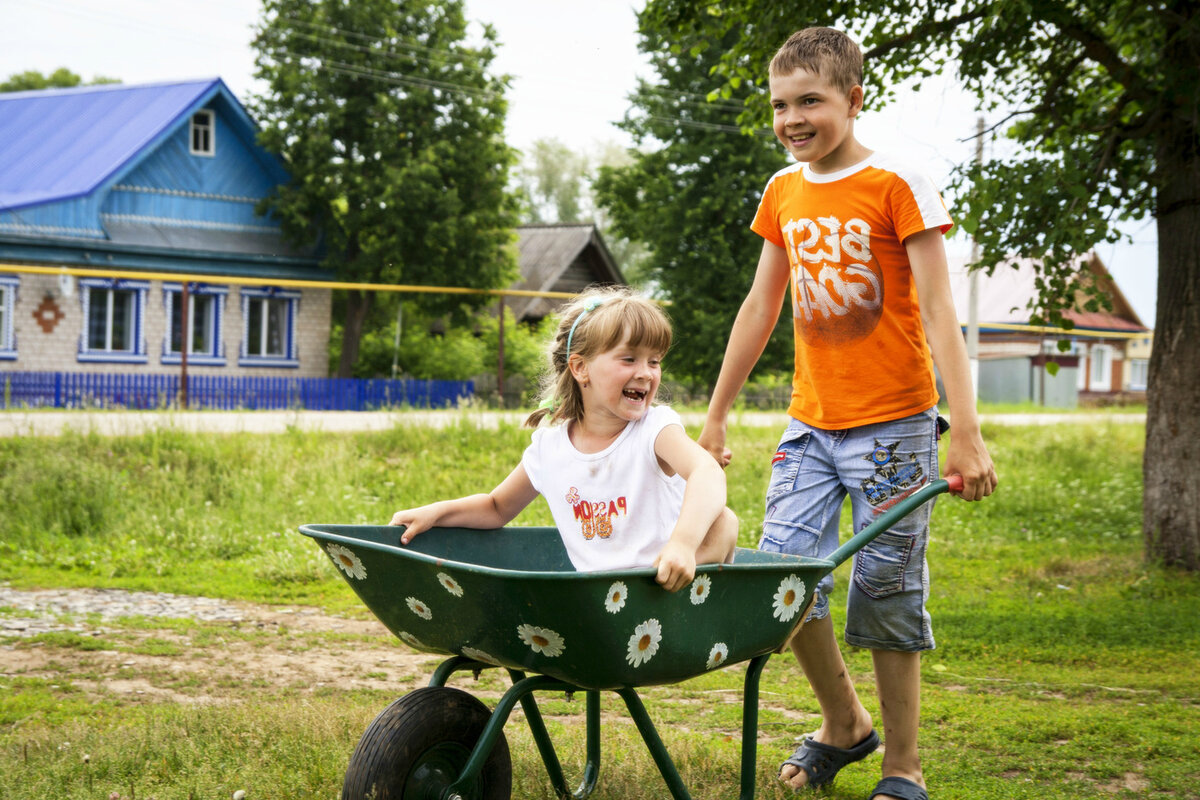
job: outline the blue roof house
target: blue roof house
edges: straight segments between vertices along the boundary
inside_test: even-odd
[[[0,371],[178,372],[186,339],[188,369],[201,374],[324,377],[328,372],[331,290],[281,285],[286,279],[331,280],[315,248],[297,249],[284,242],[277,219],[256,214],[256,205],[289,177],[280,160],[256,144],[257,126],[221,79],[147,85],[107,85],[0,94]],[[173,275],[187,275],[187,336],[182,331],[184,284]],[[87,269],[74,277],[60,268]]]

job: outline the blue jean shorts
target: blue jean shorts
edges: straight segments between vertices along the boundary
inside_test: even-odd
[[[763,532],[758,549],[810,557],[827,558],[839,545],[838,527],[844,499],[849,495],[855,532],[864,529],[876,516],[938,476],[938,421],[936,408],[906,418],[842,430],[822,430],[792,419],[773,457]],[[926,553],[932,502],[918,508],[858,552],[854,557],[847,602],[845,642],[858,647],[912,652],[935,648],[927,605],[929,587]],[[816,603],[808,619],[820,619],[829,615],[829,594],[835,582],[831,573],[818,584]]]

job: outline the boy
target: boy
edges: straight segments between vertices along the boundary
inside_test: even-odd
[[[790,423],[773,458],[761,549],[822,557],[836,548],[841,501],[850,494],[856,530],[899,498],[937,476],[937,399],[933,363],[942,377],[954,427],[943,474],[962,474],[964,500],[979,500],[993,492],[998,479],[980,433],[965,346],[952,301],[942,236],[953,224],[930,181],[856,141],[852,126],[863,105],[861,50],[844,33],[823,27],[794,33],[773,58],[769,74],[774,133],[798,163],[780,171],[769,181],[751,228],[765,239],[754,282],[736,317],[699,443],[725,466],[732,455],[725,445],[727,414],[767,341],[788,288],[792,299],[796,351]],[[926,505],[856,556],[848,599],[845,638],[850,645],[871,648],[887,743],[881,780],[870,797],[927,800],[918,752],[920,652],[935,647],[927,613],[928,579],[925,557],[930,510]],[[781,767],[780,778],[794,788],[827,784],[843,766],[866,757],[880,745],[869,714],[860,702],[838,647],[828,607],[831,576],[818,587],[815,609],[792,642],[793,651],[812,686],[823,715],[822,724]]]

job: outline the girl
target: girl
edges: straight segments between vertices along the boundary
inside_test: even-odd
[[[551,426],[536,430],[520,464],[490,494],[478,494],[396,512],[389,524],[406,526],[401,543],[434,526],[489,529],[503,527],[540,494],[546,498],[573,565],[580,571],[655,566],[657,582],[672,592],[690,584],[698,563],[731,562],[737,534],[737,519],[727,507],[724,471],[684,430],[679,415],[667,406],[652,406],[661,380],[661,359],[671,343],[671,326],[658,305],[623,288],[592,288],[581,295],[565,309],[550,349],[550,370],[545,379],[542,404],[525,422],[532,428],[548,417]]]

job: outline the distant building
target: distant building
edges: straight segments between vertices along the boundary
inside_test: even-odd
[[[592,284],[625,284],[625,279],[594,224],[582,224],[529,225],[517,228],[521,279],[510,288],[520,290],[566,292],[579,293]],[[557,310],[565,302],[561,299],[512,297],[506,301],[517,321],[537,321]]]
[[[978,274],[979,373],[979,399],[988,402],[1027,402],[1058,407],[1143,400],[1146,387],[1152,332],[1142,322],[1097,255],[1091,254],[1080,262],[1087,278],[1104,289],[1112,304],[1112,310],[1092,312],[1077,308],[1064,314],[1075,326],[1070,330],[1048,330],[1031,325],[1029,304],[1037,295],[1035,263],[1024,258],[1000,264],[991,276]],[[958,319],[965,329],[969,316],[969,274],[964,260],[950,262],[951,283]],[[1058,373],[1052,376],[1045,367],[1049,361],[1058,364]],[[1059,341],[1070,342],[1066,353],[1058,348]]]
[[[221,79],[147,85],[106,85],[0,94],[0,352],[0,371],[168,372],[178,370],[186,341],[189,369],[202,374],[326,376],[331,307],[331,290],[285,288],[274,283],[281,279],[329,280],[314,249],[294,249],[283,240],[278,219],[256,213],[257,207],[288,175],[279,159],[256,144],[257,126]],[[74,278],[64,274],[30,274],[13,268],[27,266],[92,268],[118,274]],[[234,276],[247,282],[195,281],[188,284],[188,331],[181,330],[183,284],[171,275]]]

